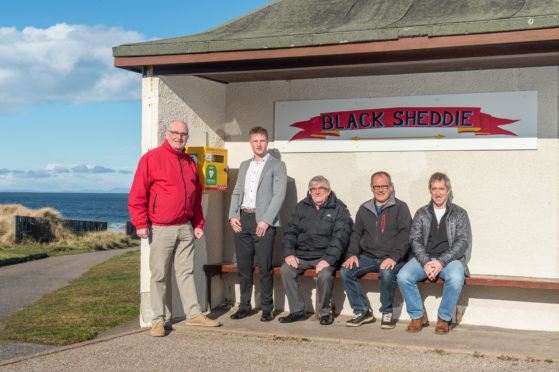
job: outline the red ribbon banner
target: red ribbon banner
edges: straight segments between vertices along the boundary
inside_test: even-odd
[[[481,108],[477,107],[400,107],[398,108],[388,108],[369,110],[359,110],[323,113],[306,121],[296,122],[289,126],[303,129],[291,138],[289,142],[299,139],[317,138],[324,139],[328,136],[340,136],[340,132],[354,130],[370,130],[384,128],[457,128],[457,133],[472,132],[476,135],[505,135],[518,136],[514,133],[501,128],[499,126],[513,123],[519,120],[497,118],[481,112]]]

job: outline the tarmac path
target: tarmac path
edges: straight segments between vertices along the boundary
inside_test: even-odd
[[[499,359],[481,355],[447,354],[442,351],[422,351],[343,342],[271,337],[252,335],[231,334],[223,330],[205,330],[193,327],[188,327],[182,331],[172,332],[166,337],[152,338],[148,331],[137,332],[85,345],[80,345],[23,359],[0,363],[0,371],[135,371],[339,371],[466,371],[557,371],[557,364],[541,361]]]
[[[114,256],[133,250],[138,250],[139,246],[134,248],[118,249],[71,255],[59,256],[25,262],[0,268],[0,320],[5,318],[33,302],[43,295],[65,286],[69,281],[78,277],[94,266]]]
[[[139,247],[128,248],[52,257],[8,266],[0,267],[0,320],[5,318],[35,301],[43,295],[49,293],[66,285],[72,280],[80,276],[94,266],[114,256],[133,250],[139,250]],[[0,362],[6,360],[52,349],[57,347],[48,345],[14,342],[10,341],[0,345]]]

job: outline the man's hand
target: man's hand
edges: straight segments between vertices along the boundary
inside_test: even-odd
[[[328,262],[324,260],[320,260],[322,261],[319,261],[315,268],[317,274],[322,270],[325,268],[330,266]]]
[[[242,231],[242,228],[240,220],[236,218],[231,218],[230,220],[230,224],[235,233],[238,233]]]
[[[432,268],[433,268],[432,272],[433,276],[431,279],[431,280],[435,280],[438,276],[442,270],[443,268],[442,264],[437,260],[433,260],[432,263]]]
[[[431,279],[432,281],[432,271],[433,273],[432,261],[429,261],[429,262],[425,264],[423,268],[425,273],[430,281]]]
[[[429,279],[429,280],[434,281],[436,280],[443,267],[439,260],[433,260],[431,261],[430,261],[424,266],[424,270]]]
[[[354,264],[358,269],[359,265],[359,261],[357,256],[350,256],[341,266],[347,269],[352,269]]]
[[[264,236],[269,226],[270,225],[263,221],[259,221],[256,228],[256,234],[259,238],[260,237]]]
[[[395,268],[396,263],[393,259],[389,258],[387,258],[381,263],[380,268],[380,269],[385,270],[389,269],[391,270]]]
[[[290,255],[285,258],[285,262],[290,266],[296,269],[298,268],[299,263],[299,259],[294,255]]]
[[[196,239],[201,239],[203,237],[204,233],[202,228],[195,228],[194,231],[194,235]]]
[[[148,228],[144,228],[142,229],[138,229],[136,232],[137,236],[143,239],[147,239],[149,236],[149,230]]]

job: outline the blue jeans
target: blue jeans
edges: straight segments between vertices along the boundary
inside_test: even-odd
[[[373,258],[364,254],[358,256],[359,264],[358,268],[355,264],[351,270],[343,267],[340,270],[340,276],[350,304],[355,314],[359,314],[369,310],[367,299],[364,295],[358,279],[367,273],[372,272],[380,272],[380,298],[381,306],[379,311],[382,313],[393,313],[393,304],[396,285],[396,276],[401,267],[404,265],[404,262],[398,262],[392,270],[381,270],[380,266],[384,259]]]
[[[416,258],[414,258],[406,263],[397,275],[397,279],[400,290],[406,304],[407,311],[411,319],[418,319],[422,317],[424,313],[422,299],[417,286],[417,282],[428,278],[423,268]],[[464,272],[464,267],[460,261],[454,260],[447,264],[442,270],[439,275],[445,281],[444,283],[442,299],[438,311],[438,316],[442,319],[448,321],[452,321],[452,316],[462,289],[465,277]]]

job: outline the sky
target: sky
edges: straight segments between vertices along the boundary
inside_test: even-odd
[[[128,192],[141,152],[141,75],[113,67],[112,47],[123,44],[195,34],[212,28],[271,2],[271,0],[204,0],[161,0],[156,2],[140,0],[20,0],[3,2],[0,14],[0,191],[97,192]]]

